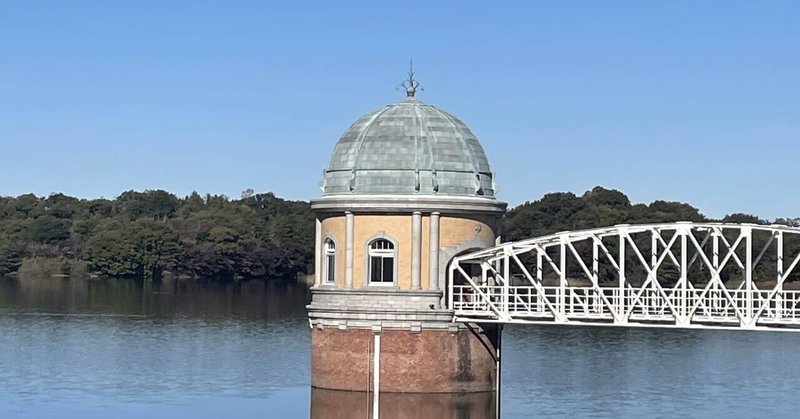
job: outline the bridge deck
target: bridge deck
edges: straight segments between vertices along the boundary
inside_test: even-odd
[[[800,331],[800,290],[785,290],[786,281],[800,279],[800,272],[795,271],[800,257],[800,229],[778,226],[676,223],[666,224],[616,227],[558,234],[504,245],[456,258],[449,269],[448,303],[458,321],[551,324],[583,324],[629,326],[744,329]],[[772,278],[772,284],[754,281],[754,274]]]

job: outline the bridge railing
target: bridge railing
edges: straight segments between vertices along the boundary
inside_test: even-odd
[[[781,226],[676,223],[644,226],[626,226],[578,232],[570,232],[503,245],[458,258],[451,264],[448,302],[458,320],[530,323],[590,323],[624,325],[657,325],[687,327],[736,327],[753,329],[800,326],[800,290],[784,289],[788,279],[800,279],[800,272],[795,271],[800,260],[800,230]],[[763,275],[772,268],[773,283],[754,280],[754,274]]]
[[[614,320],[613,306],[623,314],[628,310],[630,319],[655,321],[660,317],[669,322],[675,318],[667,303],[667,299],[675,306],[680,299],[680,291],[667,291],[667,297],[654,290],[649,290],[640,296],[635,288],[629,288],[620,293],[619,289],[602,289],[602,294],[615,303],[611,306],[607,305],[595,290],[579,287],[542,287],[544,294],[531,286],[517,286],[510,288],[507,295],[502,286],[479,286],[485,297],[479,296],[470,285],[454,286],[454,310],[458,313],[474,315],[479,314],[490,317],[507,314],[515,318],[554,319],[557,312],[572,320]],[[739,323],[738,313],[747,308],[746,291],[733,291],[730,301],[721,291],[701,295],[701,290],[693,290],[688,296],[688,303],[697,306],[693,318],[699,322],[722,322]],[[769,291],[760,291],[755,293],[756,302],[760,305],[764,304],[765,309],[760,318],[760,322],[781,323],[792,323],[800,320],[800,291],[781,291],[777,297],[769,300]],[[548,305],[555,307],[555,312],[549,309]]]

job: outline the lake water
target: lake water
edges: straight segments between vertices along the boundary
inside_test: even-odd
[[[0,417],[5,418],[185,418],[295,418],[360,417],[369,400],[360,395],[310,390],[310,338],[304,307],[310,295],[302,285],[255,281],[239,284],[167,282],[159,286],[143,285],[128,281],[30,278],[0,280]],[[699,331],[533,326],[505,328],[503,353],[502,416],[506,418],[547,417],[797,417],[800,407],[796,392],[800,387],[800,334],[771,332]],[[467,418],[484,417],[492,399],[480,396],[441,403],[443,395],[390,399],[385,417],[442,417]]]

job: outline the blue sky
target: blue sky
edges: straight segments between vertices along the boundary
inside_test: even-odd
[[[764,218],[800,216],[800,1],[545,2],[319,2],[7,1],[0,2],[0,195],[64,193],[81,197],[113,197],[125,190],[162,188],[183,196],[194,190],[238,196],[242,190],[271,191],[294,200],[317,197],[322,170],[339,135],[362,113],[403,98],[396,87],[403,79],[411,56],[425,89],[418,97],[461,117],[482,140],[501,186],[500,197],[513,205],[556,191],[583,192],[597,185],[623,190],[635,203],[662,199],[689,202],[712,218],[735,212],[755,213]]]

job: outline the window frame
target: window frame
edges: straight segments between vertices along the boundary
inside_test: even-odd
[[[384,234],[380,234],[369,239],[366,244],[365,277],[365,286],[372,287],[397,287],[398,273],[398,246],[396,241]],[[372,276],[373,264],[373,258],[381,258],[382,263],[387,259],[391,259],[392,265],[390,272],[392,276],[391,281],[374,281]],[[373,245],[383,240],[390,245],[391,249],[373,249]],[[385,274],[385,269],[381,269],[382,272],[381,279],[383,279]]]
[[[336,241],[330,236],[323,241],[322,256],[322,278],[321,283],[322,285],[331,286],[336,284],[337,246],[338,248]],[[332,256],[333,268],[333,275],[330,275],[330,264],[331,260],[328,259]]]

